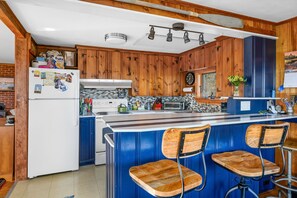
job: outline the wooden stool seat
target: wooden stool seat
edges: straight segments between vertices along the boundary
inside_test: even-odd
[[[262,174],[262,169],[261,160],[258,156],[248,152],[244,151],[235,151],[231,152],[226,152],[212,155],[212,160],[218,164],[241,176],[248,177],[260,177]],[[269,175],[280,172],[280,168],[274,163],[264,159],[264,164],[265,168],[264,175]]]
[[[287,139],[284,144],[283,148],[288,150],[297,151],[297,140],[295,139]]]
[[[164,197],[171,197],[176,195],[181,194],[182,190],[181,181],[177,163],[174,161],[165,159],[159,161],[147,163],[139,166],[135,166],[130,168],[129,173],[132,179],[141,187],[151,194],[155,196]],[[185,191],[187,191],[197,187],[202,184],[202,177],[197,173],[181,165],[184,178],[184,187]]]

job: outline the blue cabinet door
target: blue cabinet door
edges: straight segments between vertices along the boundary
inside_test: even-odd
[[[253,36],[244,39],[244,76],[248,79],[247,83],[244,87],[244,97],[271,97],[272,93],[272,90],[275,90],[275,80],[276,74],[275,76],[276,60],[276,42],[275,40],[263,38]]]
[[[79,165],[82,166],[92,164],[94,164],[95,160],[95,117],[88,117],[84,118],[80,118],[80,132],[79,151]]]

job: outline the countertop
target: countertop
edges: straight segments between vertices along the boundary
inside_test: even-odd
[[[297,114],[290,115],[284,114],[256,114],[238,115],[234,115],[223,113],[161,113],[159,114],[153,113],[151,114],[129,114],[125,116],[103,116],[103,119],[107,125],[109,127],[115,132],[140,132],[151,131],[164,130],[168,128],[177,127],[185,128],[188,127],[195,127],[207,124],[209,124],[212,126],[226,125],[237,124],[272,121],[291,119],[297,119]]]
[[[14,127],[14,125],[5,125],[6,123],[6,118],[0,118],[0,127]]]

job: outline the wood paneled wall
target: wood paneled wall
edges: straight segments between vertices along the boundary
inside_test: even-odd
[[[276,42],[276,88],[283,84],[284,78],[284,72],[285,68],[284,59],[284,54],[285,52],[296,51],[297,49],[297,18],[294,18],[294,19],[286,21],[276,26],[276,35],[278,38]],[[277,97],[289,97],[292,95],[297,95],[297,88],[285,88],[284,91],[280,92],[277,89],[276,92]],[[297,124],[291,124],[290,130],[288,138],[295,139],[297,142]],[[293,163],[292,167],[293,171],[293,175],[296,176],[297,174],[297,156],[296,152],[293,152]],[[278,152],[276,155],[277,162],[281,162],[281,159]],[[296,114],[297,110],[297,105],[295,105],[294,111]],[[279,101],[278,103],[282,105],[284,109],[286,107]]]
[[[179,56],[174,54],[157,53],[138,51],[116,49],[85,47],[78,46],[78,68],[81,72],[81,78],[114,79],[125,79],[132,80],[132,85],[131,96],[178,96],[181,92],[181,82],[180,75],[181,71],[179,61]]]
[[[243,39],[240,39],[222,36],[217,38],[216,41],[200,47],[190,50],[181,54],[180,59],[180,64],[183,71],[193,71],[198,76],[197,81],[201,80],[200,75],[205,73],[216,72],[216,82],[217,90],[216,97],[227,96],[232,96],[233,92],[233,86],[230,86],[228,82],[228,76],[233,75],[237,75],[244,76],[244,43]],[[199,86],[202,84],[198,82],[195,86],[196,91],[199,98]],[[239,90],[240,96],[243,96],[243,92],[244,86],[241,85]]]

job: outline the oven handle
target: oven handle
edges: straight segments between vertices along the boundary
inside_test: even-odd
[[[106,140],[111,147],[114,148],[114,142],[110,136],[110,135],[114,135],[112,133],[108,133],[104,135],[105,140]]]

